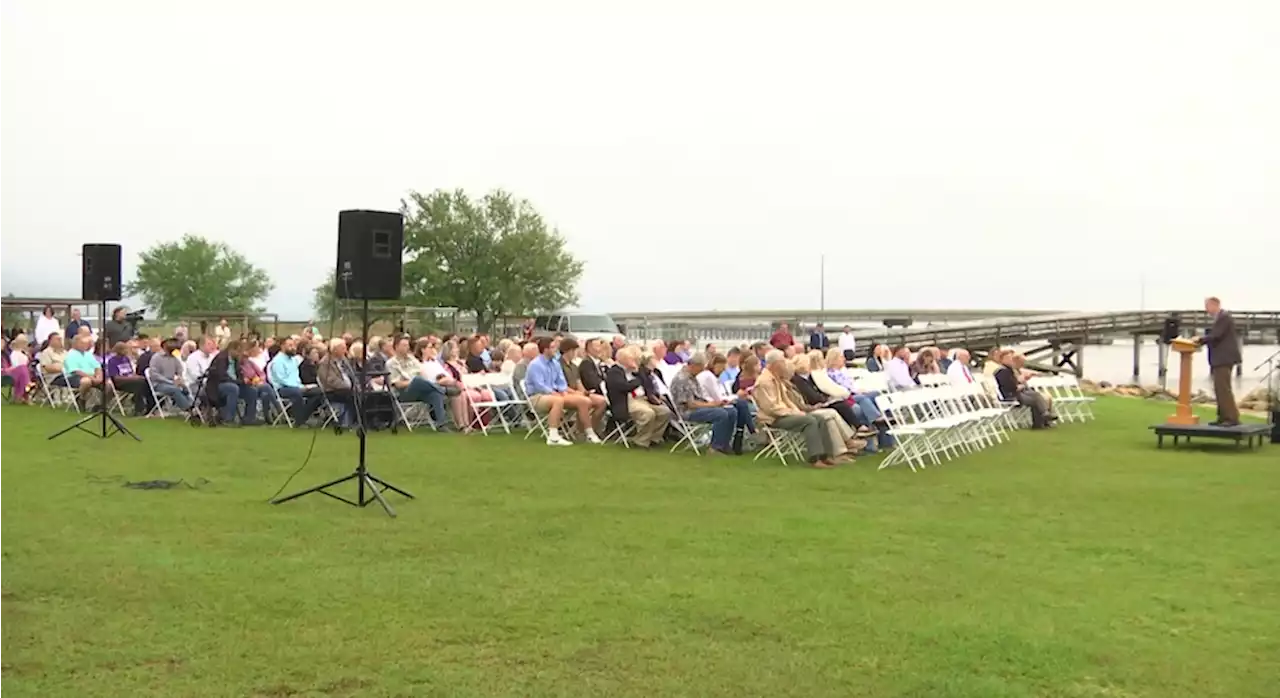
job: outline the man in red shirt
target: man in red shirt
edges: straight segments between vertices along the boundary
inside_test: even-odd
[[[789,325],[785,322],[781,322],[777,330],[771,336],[769,342],[774,348],[781,350],[794,345],[795,341],[789,330]]]

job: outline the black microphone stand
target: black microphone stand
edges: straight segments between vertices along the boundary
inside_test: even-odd
[[[271,500],[271,504],[280,504],[313,493],[322,494],[356,507],[364,507],[376,500],[390,517],[396,517],[396,512],[381,494],[389,490],[410,499],[415,499],[412,494],[385,481],[369,472],[366,463],[366,448],[367,438],[364,414],[364,405],[363,394],[365,382],[365,362],[362,357],[359,366],[357,385],[353,385],[353,408],[356,414],[359,449],[358,463],[354,471],[346,476],[279,498]],[[353,480],[357,482],[357,498],[353,500],[330,492],[327,489]],[[364,298],[362,310],[362,345],[367,346],[369,323],[369,301]]]

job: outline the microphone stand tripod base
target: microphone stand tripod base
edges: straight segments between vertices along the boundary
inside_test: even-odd
[[[410,499],[415,499],[412,494],[385,481],[369,472],[362,458],[355,471],[347,475],[283,497],[271,500],[271,504],[281,504],[314,493],[322,494],[353,506],[362,508],[376,500],[389,516],[396,517],[396,512],[381,494],[389,490]],[[355,480],[357,487],[357,497],[353,500],[329,491],[330,488],[347,483]],[[364,450],[365,433],[361,429],[359,436],[361,443],[361,451]]]

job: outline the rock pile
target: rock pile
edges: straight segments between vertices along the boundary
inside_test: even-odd
[[[1113,395],[1167,401],[1176,401],[1177,396],[1176,392],[1156,386],[1142,386],[1135,384],[1126,384],[1117,386],[1105,381],[1099,383],[1086,379],[1080,381],[1081,390],[1086,394],[1099,395]],[[1244,410],[1264,411],[1268,409],[1267,390],[1264,385],[1253,390],[1238,400],[1239,407]],[[1212,393],[1201,390],[1193,391],[1191,399],[1192,404],[1211,404],[1216,402]]]

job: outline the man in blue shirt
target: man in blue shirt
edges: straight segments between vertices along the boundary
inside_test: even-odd
[[[572,446],[572,442],[562,437],[559,430],[566,406],[577,411],[579,425],[584,426],[587,442],[602,443],[591,426],[595,423],[592,413],[592,402],[586,394],[570,392],[556,353],[557,346],[551,338],[541,336],[536,343],[540,353],[529,365],[525,378],[525,390],[530,406],[540,413],[546,414],[548,427],[547,445]]]
[[[91,323],[81,318],[81,310],[75,307],[71,311],[71,319],[68,323],[65,329],[66,338],[69,342],[77,336],[79,332],[79,328],[83,326],[88,328],[92,331]]]
[[[291,418],[294,425],[304,425],[323,400],[323,393],[317,390],[309,394],[304,391],[300,378],[298,364],[294,359],[297,352],[295,339],[288,337],[283,340],[278,354],[268,365],[268,380],[282,400],[288,401],[292,410]]]
[[[78,335],[73,342],[73,349],[67,353],[63,363],[63,369],[68,378],[68,383],[71,388],[79,390],[81,396],[86,396],[90,390],[103,383],[104,375],[101,362],[92,352],[92,341],[90,337],[83,335]]]

